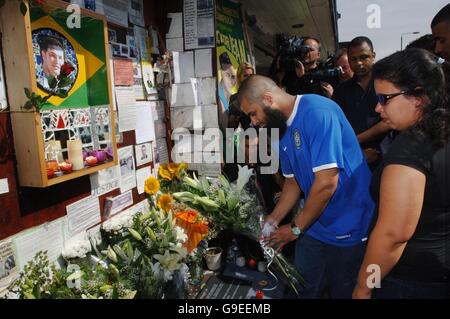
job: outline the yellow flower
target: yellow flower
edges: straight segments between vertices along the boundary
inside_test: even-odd
[[[175,163],[169,163],[168,165],[168,169],[169,171],[172,175],[176,173],[179,165]]]
[[[167,164],[160,164],[158,172],[160,177],[166,180],[172,181],[173,176],[170,172]]]
[[[147,194],[152,195],[156,194],[159,190],[160,188],[160,184],[157,178],[156,178],[152,176],[145,180],[144,189]]]
[[[176,172],[176,176],[179,180],[181,178],[181,174],[187,170],[188,166],[186,163],[180,163],[177,168]]]
[[[159,208],[165,211],[167,211],[171,209],[173,203],[173,199],[171,195],[169,194],[161,194],[158,199],[157,204]]]

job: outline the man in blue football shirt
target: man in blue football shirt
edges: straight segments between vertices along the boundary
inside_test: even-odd
[[[355,134],[339,106],[331,100],[314,94],[299,96],[290,95],[276,86],[275,82],[266,77],[254,75],[246,80],[240,87],[238,97],[242,111],[250,117],[253,125],[268,128],[278,128],[280,132],[279,151],[282,172],[286,178],[281,196],[276,207],[266,219],[266,225],[272,224],[276,226],[296,204],[302,190],[306,199],[305,204],[290,224],[281,226],[268,237],[271,246],[279,250],[288,242],[296,240],[295,265],[308,283],[301,291],[301,298],[321,298],[327,290],[331,298],[350,298],[364,254],[369,227],[372,220],[374,205],[369,193],[369,186],[371,175]]]

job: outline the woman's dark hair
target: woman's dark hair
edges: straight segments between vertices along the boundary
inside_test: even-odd
[[[402,90],[407,91],[412,91],[409,95],[416,96],[427,96],[430,102],[423,106],[423,117],[411,129],[431,138],[434,144],[441,147],[447,140],[450,134],[449,125],[450,119],[450,115],[448,103],[446,96],[446,81],[442,65],[437,63],[438,57],[431,53],[422,49],[412,48],[406,50],[397,52],[381,60],[374,65],[373,72],[374,79],[385,80],[390,82]]]

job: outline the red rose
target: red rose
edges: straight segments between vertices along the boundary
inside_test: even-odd
[[[67,77],[76,69],[73,66],[66,62],[61,67],[60,72],[60,76],[63,77]]]
[[[41,5],[44,4],[45,0],[34,0],[34,1],[37,5]]]

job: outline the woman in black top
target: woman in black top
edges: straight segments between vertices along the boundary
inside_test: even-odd
[[[381,167],[374,174],[372,182],[373,195],[378,204],[378,218],[369,239],[368,246],[353,295],[354,298],[368,298],[372,297],[377,298],[450,298],[450,146],[449,133],[450,129],[449,106],[445,99],[445,76],[436,56],[422,49],[409,49],[392,55],[378,62],[373,71],[378,102],[376,109],[385,123],[395,130],[401,131],[383,160]]]

